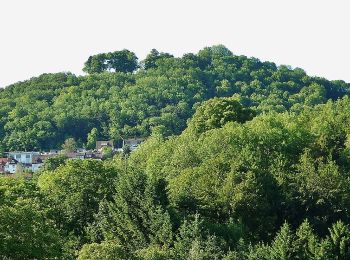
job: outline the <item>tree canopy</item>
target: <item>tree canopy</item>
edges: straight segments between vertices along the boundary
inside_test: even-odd
[[[113,156],[110,151],[104,151],[104,160],[69,160],[63,156],[46,160],[44,166],[31,180],[16,175],[0,177],[0,257],[6,259],[223,259],[350,259],[350,112],[349,84],[306,75],[305,71],[232,54],[226,47],[221,45],[205,48],[196,54],[187,54],[179,58],[153,50],[135,73],[102,71],[78,77],[68,73],[48,74],[12,85],[0,92],[0,133],[2,149],[47,149],[62,146],[69,152],[78,145],[92,148],[98,138],[116,139],[127,136],[143,136],[148,138],[133,152],[126,145],[124,151]]]
[[[103,53],[91,56],[87,60],[84,65],[83,71],[89,73],[89,74],[94,73],[100,73],[104,71],[125,72],[123,73],[132,72],[136,69],[138,65],[137,61],[138,59],[136,55],[132,52],[128,50],[124,49],[125,50],[106,53]]]
[[[117,141],[124,137],[148,137],[153,131],[167,136],[180,134],[186,127],[187,121],[195,112],[197,107],[209,99],[235,96],[243,106],[251,109],[257,114],[273,111],[280,112],[290,111],[298,113],[308,107],[312,107],[347,95],[349,91],[349,84],[342,81],[329,81],[323,78],[308,76],[302,69],[285,66],[277,66],[271,62],[262,62],[255,58],[235,55],[224,46],[220,45],[205,48],[196,54],[189,53],[179,57],[153,50],[140,65],[132,52],[125,50],[91,56],[85,68],[90,75],[78,77],[70,73],[45,74],[23,82],[19,82],[5,88],[0,94],[0,146],[5,150],[45,150],[53,148],[60,148],[66,139],[73,137],[80,146],[84,145],[91,147],[93,138],[92,131],[98,132],[98,138]],[[137,66],[141,67],[135,72]]]

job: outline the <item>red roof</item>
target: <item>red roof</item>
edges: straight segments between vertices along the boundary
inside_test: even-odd
[[[6,163],[11,161],[11,158],[0,158],[0,164],[5,165]]]

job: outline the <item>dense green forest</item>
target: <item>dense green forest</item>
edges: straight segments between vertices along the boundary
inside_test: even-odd
[[[73,138],[87,147],[92,135],[116,140],[125,136],[143,136],[148,138],[134,153],[124,152],[104,161],[90,160],[68,160],[58,157],[46,160],[43,169],[30,180],[17,176],[0,178],[0,257],[7,259],[136,259],[152,260],[171,259],[223,259],[227,260],[250,259],[350,259],[350,114],[349,83],[307,76],[303,69],[296,69],[242,56],[235,56],[222,45],[202,49],[198,54],[187,54],[180,58],[154,50],[141,62],[128,50],[91,56],[85,64],[84,70],[90,75],[78,77],[68,73],[48,74],[9,86],[0,92],[1,126],[0,130],[3,149],[47,149],[60,146],[66,138]]]
[[[330,99],[335,100],[349,94],[350,85],[342,81],[329,81],[322,78],[310,77],[301,68],[292,69],[287,66],[277,66],[270,62],[262,62],[257,59],[243,56],[235,56],[224,46],[219,45],[202,49],[196,54],[186,54],[181,58],[176,58],[167,53],[160,53],[154,50],[140,63],[134,53],[126,50],[90,56],[83,69],[90,75],[78,77],[70,73],[45,74],[27,81],[17,83],[0,90],[0,138],[2,150],[46,150],[52,148],[59,148],[66,138],[73,138],[81,145],[86,144],[89,133],[96,127],[99,138],[118,140],[122,137],[147,136],[156,132],[168,136],[181,133],[186,127],[186,122],[202,102],[215,97],[229,97],[235,95],[240,98],[242,105],[251,107],[258,113],[274,111],[279,112],[291,111],[299,112],[305,108],[324,103]]]

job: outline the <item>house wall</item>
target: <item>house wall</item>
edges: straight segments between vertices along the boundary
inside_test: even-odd
[[[11,152],[7,154],[9,155],[8,156],[17,160],[18,162],[28,164],[33,162],[33,157],[38,155],[41,153],[35,152]]]
[[[38,164],[32,164],[31,167],[32,165],[31,171],[33,172],[37,172],[40,168],[42,165],[41,163],[36,163]]]
[[[6,166],[5,164],[4,170],[5,168],[5,172],[12,173],[16,173],[17,167],[17,165],[15,164],[7,164]]]

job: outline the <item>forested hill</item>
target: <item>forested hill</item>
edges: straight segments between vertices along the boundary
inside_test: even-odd
[[[122,136],[150,136],[132,153],[127,149],[106,160],[70,160],[61,156],[46,159],[43,166],[29,180],[20,172],[0,177],[0,259],[69,259],[194,260],[271,260],[286,259],[341,260],[350,259],[350,114],[349,84],[342,81],[332,81],[307,76],[303,70],[290,68],[241,56],[235,56],[223,46],[215,46],[178,58],[154,50],[144,61],[139,62],[133,53],[126,50],[92,56],[86,61],[84,69],[89,76],[77,77],[69,73],[49,74],[10,86],[0,92],[1,126],[1,138],[6,149],[46,149],[60,145],[69,136],[88,146],[93,144],[93,137],[118,139]]]
[[[41,150],[59,147],[66,138],[74,137],[81,145],[86,144],[89,133],[96,127],[100,139],[112,139],[117,140],[123,137],[148,136],[153,132],[160,133],[164,136],[179,134],[185,129],[187,121],[203,101],[216,97],[230,97],[234,95],[245,106],[251,107],[256,114],[266,111],[292,111],[299,112],[306,107],[311,107],[331,99],[335,100],[349,94],[350,85],[342,81],[330,81],[323,78],[310,77],[300,68],[293,69],[287,66],[278,66],[271,62],[262,62],[257,59],[233,55],[231,51],[221,45],[201,49],[197,54],[188,53],[177,59],[170,54],[153,51],[140,63],[134,53],[126,50],[92,56],[86,61],[84,70],[88,75],[79,77],[69,73],[45,74],[27,81],[17,83],[0,90],[0,150]]]

